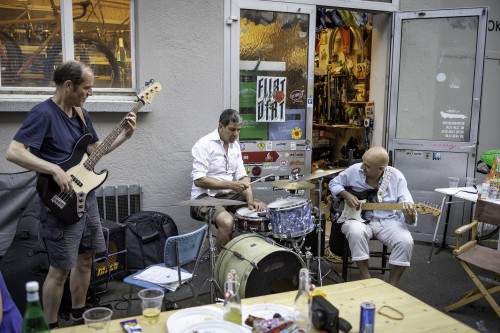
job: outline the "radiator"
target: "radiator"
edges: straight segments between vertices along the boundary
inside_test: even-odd
[[[100,217],[105,220],[119,222],[131,214],[142,210],[142,189],[140,185],[121,185],[119,186],[103,186],[96,189],[96,193],[99,209]]]

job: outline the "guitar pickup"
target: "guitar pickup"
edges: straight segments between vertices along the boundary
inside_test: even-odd
[[[55,204],[58,207],[62,209],[65,205],[66,204],[64,200],[62,200],[59,196],[55,195],[51,198],[51,202]]]
[[[79,186],[82,187],[83,185],[84,184],[80,181],[79,180],[78,178],[73,175],[71,175],[71,177],[74,183],[75,183]]]

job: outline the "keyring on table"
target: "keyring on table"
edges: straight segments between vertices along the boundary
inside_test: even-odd
[[[376,312],[381,315],[382,315],[394,320],[400,320],[404,319],[404,314],[398,310],[388,305],[384,305]],[[388,313],[381,311],[385,308],[389,309],[391,310],[400,315],[398,317],[390,315]]]

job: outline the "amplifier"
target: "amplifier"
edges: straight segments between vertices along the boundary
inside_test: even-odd
[[[104,220],[102,224],[103,233],[106,243],[106,251],[102,252],[96,254],[92,267],[90,284],[90,288],[93,288],[102,284],[106,283],[110,280],[115,279],[120,279],[127,275],[126,244],[126,225],[110,221]]]

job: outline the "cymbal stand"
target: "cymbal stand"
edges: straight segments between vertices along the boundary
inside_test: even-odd
[[[210,301],[215,304],[217,300],[216,297],[216,288],[222,294],[224,293],[214,277],[215,261],[215,254],[216,250],[213,238],[212,224],[213,206],[208,206],[208,213],[206,217],[206,221],[208,224],[208,231],[209,253],[209,272],[210,276],[205,281],[202,286],[199,290],[203,290],[204,287],[207,282],[210,283]]]
[[[316,227],[316,232],[318,237],[317,244],[317,255],[314,259],[317,263],[317,271],[318,281],[321,287],[323,284],[323,277],[327,276],[332,270],[338,276],[340,276],[332,267],[321,255],[321,243],[323,230],[322,225],[322,214],[321,209],[322,195],[322,191],[323,177],[318,178],[318,200],[319,216]],[[322,271],[321,266],[322,260],[329,268],[328,272],[322,275]]]

